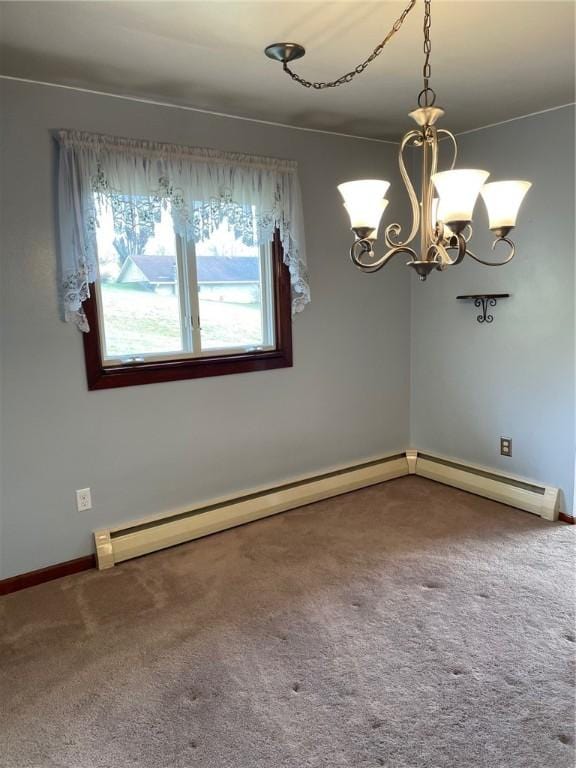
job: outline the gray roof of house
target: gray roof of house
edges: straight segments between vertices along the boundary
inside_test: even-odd
[[[259,259],[254,257],[234,256],[197,256],[197,273],[199,282],[259,282]],[[139,255],[130,257],[145,276],[148,281],[153,283],[174,282],[176,275],[176,260],[174,255]]]
[[[134,263],[141,271],[149,282],[165,282],[170,283],[175,282],[176,274],[176,263],[175,256],[169,255],[137,255],[130,257]]]
[[[235,256],[231,257],[215,256],[197,256],[197,273],[199,282],[240,282],[244,281],[249,282],[258,282],[260,278],[259,273],[259,259],[252,257]]]

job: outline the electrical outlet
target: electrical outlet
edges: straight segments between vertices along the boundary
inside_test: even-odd
[[[92,508],[91,493],[90,488],[85,488],[76,491],[76,495],[77,511],[81,512],[89,510]]]
[[[512,457],[512,439],[508,438],[500,437],[500,451],[501,455],[508,457]]]

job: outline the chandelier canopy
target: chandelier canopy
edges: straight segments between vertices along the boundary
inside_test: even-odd
[[[466,255],[485,266],[500,266],[509,262],[515,254],[514,242],[507,236],[515,226],[520,205],[531,185],[529,181],[516,180],[487,182],[490,172],[479,169],[456,169],[457,145],[454,135],[448,130],[436,127],[436,123],[444,114],[444,110],[436,105],[436,94],[429,84],[431,75],[430,54],[431,0],[424,0],[423,50],[424,54],[423,78],[424,86],[418,96],[418,108],[409,114],[418,126],[403,135],[399,149],[399,163],[400,173],[411,203],[412,223],[408,236],[401,238],[402,226],[394,222],[385,227],[384,238],[388,250],[381,256],[376,256],[374,249],[381,220],[388,204],[386,195],[391,185],[387,180],[369,179],[350,181],[338,185],[355,239],[349,252],[354,264],[364,272],[376,272],[398,254],[403,253],[409,256],[407,265],[412,267],[423,281],[435,269],[441,271],[461,262]],[[304,56],[306,50],[298,43],[276,43],[266,48],[266,55],[282,63],[284,71],[296,82],[304,87],[322,90],[346,84],[362,73],[382,51],[389,40],[397,33],[417,0],[411,0],[383,40],[363,63],[334,81],[314,82],[306,80],[291,70],[288,63]],[[491,249],[502,243],[508,249],[502,261],[487,261],[476,256],[468,247],[472,232],[473,212],[479,196],[483,198],[488,213],[489,227],[495,237]],[[419,199],[406,169],[405,150],[412,146],[421,151],[422,180]],[[448,170],[438,169],[439,141],[444,137],[449,140],[452,150],[452,159]],[[417,251],[413,242],[419,233],[421,247]]]

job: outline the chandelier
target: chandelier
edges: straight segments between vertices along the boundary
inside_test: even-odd
[[[467,256],[486,266],[500,266],[509,262],[515,254],[515,245],[508,235],[515,226],[520,205],[531,184],[527,181],[515,180],[486,183],[490,173],[480,169],[456,169],[457,145],[454,135],[448,130],[436,127],[437,121],[445,114],[443,109],[435,105],[436,94],[429,84],[431,75],[430,54],[431,0],[424,0],[424,45],[423,87],[418,96],[418,108],[409,114],[418,127],[407,132],[402,138],[399,149],[399,170],[411,204],[412,224],[406,239],[401,238],[402,226],[396,223],[388,224],[383,235],[388,250],[380,257],[373,252],[381,219],[389,201],[385,198],[391,184],[385,180],[368,179],[345,182],[337,186],[348,213],[355,238],[350,250],[350,256],[354,264],[365,272],[376,272],[384,266],[397,254],[404,253],[410,257],[407,264],[417,272],[420,280],[425,280],[433,269],[442,270],[459,263]],[[417,0],[411,0],[383,40],[363,62],[336,80],[327,82],[313,82],[306,80],[290,69],[289,63],[305,55],[305,49],[297,43],[277,43],[264,49],[267,56],[282,63],[284,71],[302,87],[322,90],[347,84],[363,72],[382,51],[388,42],[399,30]],[[502,243],[507,250],[502,261],[488,261],[480,258],[467,248],[473,231],[471,225],[475,204],[481,194],[487,209],[490,229],[495,237],[491,249]],[[422,180],[419,200],[406,168],[405,151],[410,147],[421,151]],[[438,170],[439,140],[447,138],[451,147],[452,160],[448,170]],[[419,232],[420,240],[419,253],[412,244]]]

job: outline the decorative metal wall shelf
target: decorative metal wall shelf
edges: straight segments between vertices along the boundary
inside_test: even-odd
[[[488,308],[496,306],[499,299],[509,298],[510,294],[506,293],[501,293],[499,294],[483,294],[463,295],[457,296],[457,299],[462,300],[473,300],[476,308],[482,308],[482,313],[477,316],[477,321],[480,323],[492,323],[494,319],[493,315],[488,313]]]

